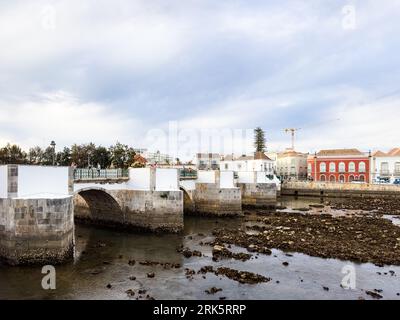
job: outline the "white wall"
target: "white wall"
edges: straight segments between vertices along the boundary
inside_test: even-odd
[[[231,171],[231,170],[240,172],[255,171],[264,171],[269,173],[273,173],[274,166],[274,162],[270,160],[265,160],[259,159],[257,160],[245,160],[225,161],[221,161],[220,165],[221,171]]]
[[[382,167],[382,163],[388,162],[390,175],[393,175],[395,170],[395,167],[396,163],[400,163],[400,157],[376,157],[376,158],[375,162],[373,159],[373,165],[372,170],[373,178],[381,176],[380,175],[381,167]]]
[[[8,196],[8,168],[6,165],[2,165],[1,167],[0,165],[0,198],[7,198]]]
[[[178,179],[178,170],[176,169],[161,169],[157,168],[156,171],[156,190],[159,191],[174,191],[179,190]]]
[[[256,171],[256,182],[259,183],[268,183],[269,181],[269,180],[266,176],[266,172],[262,172],[258,171],[257,173]]]
[[[18,197],[36,196],[42,194],[48,194],[64,196],[69,194],[68,186],[69,184],[69,167],[56,167],[34,166],[26,166],[20,165],[18,168]]]
[[[238,173],[237,171],[238,177],[237,183],[255,183],[254,174],[254,172],[252,171],[239,171]]]
[[[220,188],[233,188],[235,187],[234,182],[234,175],[233,171],[221,171],[220,174]]]
[[[127,185],[130,189],[137,190],[150,190],[151,180],[151,168],[132,168],[130,169],[129,170],[129,181]]]
[[[198,178],[196,181],[196,182],[201,183],[215,183],[216,181],[215,176],[216,172],[214,171],[203,171],[199,170],[198,173]]]

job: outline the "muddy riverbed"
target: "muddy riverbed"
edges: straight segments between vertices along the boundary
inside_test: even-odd
[[[0,299],[231,299],[400,299],[400,227],[396,226],[398,220],[393,211],[375,212],[365,211],[350,204],[325,203],[319,199],[305,198],[301,199],[283,198],[276,213],[248,209],[244,218],[230,219],[218,219],[198,217],[185,217],[185,231],[180,235],[134,234],[76,225],[76,254],[73,262],[56,267],[57,277],[56,290],[46,291],[41,288],[41,267],[11,267],[0,264]]]

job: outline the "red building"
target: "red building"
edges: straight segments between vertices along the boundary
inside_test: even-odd
[[[336,149],[332,150],[322,150],[314,155],[310,155],[308,159],[308,177],[314,181],[343,182],[341,183],[357,181],[369,183],[370,179],[370,169],[371,155],[361,152],[356,149]]]

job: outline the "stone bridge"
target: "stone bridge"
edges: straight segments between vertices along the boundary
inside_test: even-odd
[[[74,251],[74,219],[84,222],[110,227],[120,227],[135,230],[178,232],[183,230],[184,211],[192,214],[225,216],[242,215],[242,204],[256,206],[274,206],[276,202],[276,186],[263,180],[262,175],[255,173],[244,174],[235,181],[233,172],[225,171],[199,171],[196,180],[180,180],[178,169],[144,168],[130,169],[127,177],[84,179],[74,179],[73,169],[66,167],[50,167],[15,165],[0,166],[0,258],[11,264],[42,263],[60,263],[71,258]]]
[[[138,230],[155,231],[180,232],[183,228],[183,193],[179,188],[178,171],[173,169],[138,168],[129,170],[129,177],[125,179],[118,178],[114,181],[107,179],[102,181],[98,179],[94,181],[75,181],[73,187],[75,214],[75,218],[82,221],[105,226],[114,226]]]

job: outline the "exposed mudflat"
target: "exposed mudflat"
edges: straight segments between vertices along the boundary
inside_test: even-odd
[[[162,299],[340,299],[400,299],[400,234],[396,210],[392,205],[379,203],[371,204],[372,208],[353,203],[351,199],[340,199],[282,198],[279,210],[246,210],[244,217],[226,218],[185,217],[185,229],[183,234],[153,234],[121,232],[81,225],[76,225],[76,252],[74,261],[57,267],[57,290],[43,290],[41,286],[42,277],[41,266],[13,267],[0,265],[0,299],[135,299],[139,300]],[[350,275],[355,278],[351,287],[344,286],[343,281]]]
[[[368,216],[361,217],[357,216],[344,216],[336,217],[326,214],[317,215],[313,214],[285,213],[268,212],[260,217],[256,216],[247,219],[248,223],[253,221],[256,223],[239,229],[217,228],[212,232],[215,238],[210,244],[222,246],[226,244],[232,244],[246,248],[249,252],[270,253],[270,249],[274,248],[289,252],[301,252],[313,256],[325,258],[334,258],[356,262],[373,263],[379,265],[389,264],[394,265],[400,265],[400,228],[387,219]],[[257,231],[249,234],[248,230]],[[256,212],[260,215],[260,209]]]
[[[370,199],[366,198],[356,199],[346,199],[346,201],[339,201],[331,205],[333,210],[359,210],[366,211],[374,213],[383,214],[400,215],[400,197],[396,198],[380,198]],[[400,186],[399,189],[400,192]]]

